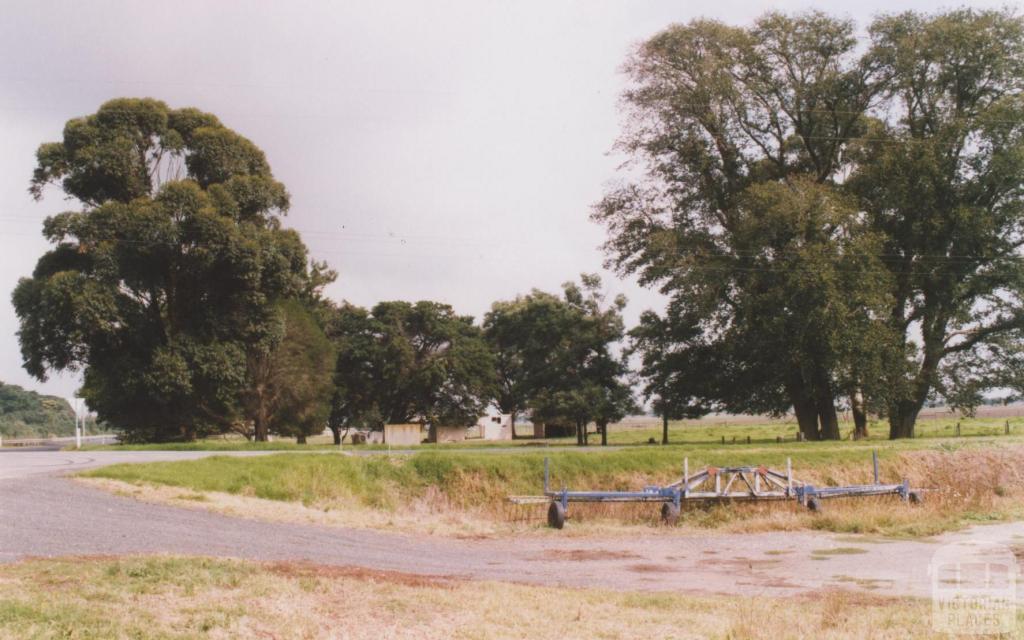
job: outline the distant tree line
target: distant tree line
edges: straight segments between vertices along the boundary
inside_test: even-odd
[[[16,385],[0,383],[0,437],[9,438],[61,437],[74,435],[75,421],[74,411],[67,400],[59,397],[39,394]]]
[[[62,141],[41,145],[30,191],[39,199],[48,185],[56,185],[81,207],[46,219],[43,232],[54,247],[40,258],[32,277],[22,278],[13,294],[25,369],[41,380],[51,371],[82,371],[81,397],[128,441],[188,440],[231,431],[262,441],[272,434],[295,437],[300,443],[329,426],[339,443],[348,428],[378,428],[386,423],[420,421],[444,425],[472,425],[491,402],[512,413],[574,425],[583,444],[588,422],[604,427],[634,408],[623,359],[613,351],[623,336],[622,299],[605,306],[596,275],[566,285],[562,297],[538,292],[495,306],[482,327],[439,302],[381,302],[369,310],[327,299],[322,291],[336,276],[325,264],[311,261],[299,234],[280,225],[289,205],[289,193],[274,177],[262,151],[212,116],[194,109],[173,109],[153,99],[120,99],[105,103],[95,114],[67,122]]]

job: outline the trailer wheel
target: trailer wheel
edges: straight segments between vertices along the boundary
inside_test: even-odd
[[[822,506],[818,498],[812,496],[808,498],[806,502],[806,506],[809,511],[817,513],[821,511]]]
[[[908,501],[912,504],[921,504],[923,501],[923,496],[921,492],[917,491],[910,491],[908,494]]]
[[[672,526],[677,523],[680,513],[680,508],[673,503],[667,502],[661,506],[661,518],[663,523],[668,526]]]
[[[549,527],[561,530],[564,526],[566,515],[565,510],[561,503],[557,501],[552,501],[548,509],[547,520]]]

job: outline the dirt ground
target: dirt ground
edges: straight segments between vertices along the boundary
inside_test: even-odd
[[[260,521],[136,501],[58,477],[39,477],[4,481],[0,493],[0,512],[13,515],[0,520],[0,561],[13,562],[32,556],[107,555],[162,553],[227,557],[271,561],[298,561],[436,576],[513,582],[554,587],[592,587],[623,591],[667,591],[699,595],[798,596],[833,587],[891,597],[910,596],[927,597],[932,587],[929,569],[934,553],[944,544],[993,542],[1019,551],[1024,547],[1024,522],[985,525],[922,540],[895,540],[871,536],[854,536],[804,530],[733,533],[666,530],[627,535],[564,536],[562,532],[539,528],[533,536],[468,539],[393,533],[377,530]]]

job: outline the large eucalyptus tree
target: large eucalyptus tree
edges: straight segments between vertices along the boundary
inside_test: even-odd
[[[887,383],[894,392],[887,408],[891,437],[913,437],[917,415],[928,398],[941,398],[953,405],[968,409],[980,403],[982,391],[998,388],[1024,389],[1024,298],[1024,262],[1020,253],[1024,235],[1024,20],[1009,11],[959,10],[932,15],[907,13],[879,18],[872,26],[868,62],[884,79],[884,107],[874,111],[877,117],[859,149],[859,168],[850,181],[875,231],[885,239],[880,254],[894,282],[886,321],[903,340],[897,364],[890,368]]]
[[[54,184],[78,207],[45,220],[44,234],[54,247],[40,258],[32,275],[20,281],[12,297],[20,323],[19,336],[26,370],[43,380],[50,371],[79,370],[84,374],[81,394],[102,419],[124,431],[128,438],[157,440],[186,439],[235,426],[247,419],[240,404],[240,392],[252,383],[246,363],[252,351],[271,348],[281,315],[275,302],[309,293],[307,252],[297,233],[280,228],[279,217],[289,209],[288,191],[273,176],[263,152],[250,141],[224,126],[215,116],[192,109],[173,109],[153,99],[119,99],[104,103],[95,114],[68,121],[61,141],[41,145],[30,191],[39,199]]]
[[[835,398],[866,383],[856,345],[882,329],[873,316],[885,305],[884,272],[875,262],[876,239],[865,233],[855,207],[842,195],[839,184],[850,168],[846,151],[851,141],[865,134],[864,115],[879,92],[877,71],[859,59],[853,23],[814,12],[793,17],[770,13],[745,30],[705,19],[670,27],[640,45],[625,66],[632,82],[623,99],[630,119],[618,147],[633,159],[632,178],[607,194],[593,216],[608,226],[610,263],[624,274],[637,274],[642,284],[657,287],[672,299],[664,321],[689,340],[669,345],[647,339],[646,344],[677,352],[661,362],[702,362],[707,371],[675,379],[677,384],[652,386],[680,396],[673,402],[658,391],[663,406],[779,413],[794,409],[804,435],[811,439],[839,437]]]

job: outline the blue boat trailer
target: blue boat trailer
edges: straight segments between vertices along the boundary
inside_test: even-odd
[[[922,499],[921,491],[911,489],[907,480],[897,484],[880,484],[877,453],[873,451],[874,484],[818,487],[793,479],[791,459],[788,459],[785,473],[762,466],[707,467],[691,475],[688,468],[688,459],[684,458],[682,479],[666,486],[648,485],[637,491],[572,491],[564,486],[559,490],[550,489],[550,460],[544,459],[544,496],[511,496],[509,501],[519,504],[549,502],[547,518],[549,526],[558,529],[563,528],[571,502],[648,502],[661,503],[661,519],[667,524],[674,524],[678,519],[683,503],[794,500],[814,512],[821,511],[821,500],[843,497],[856,497],[897,495],[904,501],[919,503]]]

